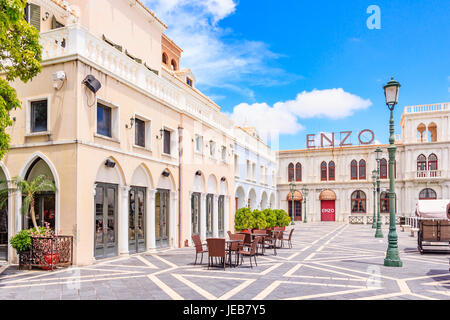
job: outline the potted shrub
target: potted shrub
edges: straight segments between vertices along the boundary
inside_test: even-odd
[[[273,230],[274,227],[277,226],[277,216],[273,209],[269,209],[271,208],[263,210],[263,212],[265,216],[267,225],[266,228]]]
[[[284,228],[290,224],[291,223],[291,219],[286,211],[279,209],[278,210],[274,210],[277,217],[277,226],[280,227]]]
[[[30,260],[29,262],[30,257],[31,241],[30,230],[22,230],[15,235],[16,236],[11,237],[10,242],[11,245],[16,251],[19,256],[19,269],[28,268],[30,267]]]
[[[250,233],[251,230],[248,229],[251,229],[254,225],[254,218],[252,213],[250,209],[246,208],[241,208],[236,211],[235,220],[235,230],[242,232],[245,232]]]
[[[262,230],[267,228],[267,223],[265,214],[261,211],[259,210],[255,210],[252,212],[253,216],[253,224],[252,229],[254,230],[259,229],[257,230]]]

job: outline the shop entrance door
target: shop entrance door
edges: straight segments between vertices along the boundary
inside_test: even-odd
[[[158,189],[155,200],[155,232],[156,248],[164,248],[169,246],[169,196],[170,198],[169,190]]]
[[[96,259],[100,259],[110,257],[117,256],[117,204],[118,206],[117,197],[117,192],[118,188],[117,185],[102,183],[96,183],[95,206],[95,235],[94,233],[95,240],[94,255]]]
[[[321,221],[335,221],[335,200],[322,200],[321,203]]]
[[[146,248],[145,227],[146,215],[145,216],[146,208],[146,188],[140,187],[136,187],[132,186],[129,193],[129,230],[128,234],[129,240],[129,252],[131,253],[144,252]]]

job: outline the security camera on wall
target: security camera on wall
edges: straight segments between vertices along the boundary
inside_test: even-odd
[[[61,89],[62,85],[66,79],[66,75],[64,71],[58,71],[53,74],[53,87],[58,90]]]

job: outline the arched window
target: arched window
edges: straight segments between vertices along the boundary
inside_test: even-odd
[[[358,167],[357,162],[358,161],[355,160],[351,161],[351,180],[355,180],[358,179]]]
[[[417,138],[418,142],[424,142],[425,138],[424,132],[426,131],[426,127],[422,122],[417,128]]]
[[[176,71],[177,69],[177,64],[175,60],[173,59],[172,58],[171,63],[172,70]]]
[[[327,181],[327,164],[326,162],[322,162],[321,165],[321,181]]]
[[[437,140],[437,125],[433,122],[428,125],[428,131],[430,136],[428,140],[430,142],[436,142]]]
[[[417,161],[417,171],[425,171],[427,166],[427,163],[425,155],[422,154],[418,156]]]
[[[386,192],[382,192],[380,195],[380,212],[383,213],[389,213],[389,194]]]
[[[388,178],[387,161],[387,160],[383,158],[383,159],[380,160],[380,178],[382,179],[386,179]]]
[[[434,190],[430,188],[426,188],[421,191],[419,195],[419,200],[433,200],[437,199],[437,195],[435,191]]]
[[[163,53],[162,56],[162,61],[165,65],[166,63],[167,65],[168,57],[166,53]]]
[[[354,213],[366,213],[366,196],[364,192],[359,190],[356,191],[351,194],[351,212]]]
[[[428,170],[433,171],[438,170],[438,159],[436,155],[435,154],[431,154],[428,158]]]
[[[302,167],[300,163],[297,163],[295,169],[295,177],[296,181],[302,181]]]
[[[288,166],[288,180],[289,182],[294,181],[294,164],[292,163],[291,162]]]
[[[328,170],[329,179],[330,181],[334,181],[335,179],[335,163],[332,161],[330,161],[328,167],[329,167]]]
[[[360,160],[359,165],[359,179],[364,179],[362,180],[366,179],[366,164],[365,160],[361,159],[363,160]]]

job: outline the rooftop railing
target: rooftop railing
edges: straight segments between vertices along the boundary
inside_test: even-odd
[[[432,112],[450,110],[449,107],[449,103],[440,103],[438,104],[431,104],[412,106],[406,106],[404,112],[410,114],[415,113]]]
[[[110,73],[132,86],[136,87],[180,110],[190,114],[215,127],[232,136],[234,125],[233,121],[217,110],[217,106],[210,106],[211,102],[193,90],[185,89],[166,78],[150,70],[142,63],[136,61],[106,42],[96,37],[83,27],[78,24],[68,26],[41,33],[40,42],[43,48],[43,64],[68,59],[76,56],[83,61],[96,65],[102,72]]]

